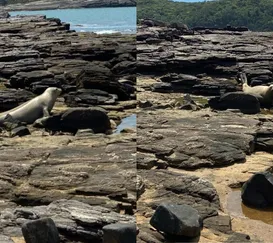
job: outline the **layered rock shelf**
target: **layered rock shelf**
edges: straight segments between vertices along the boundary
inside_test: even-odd
[[[261,85],[268,85],[272,83],[273,62],[272,41],[273,33],[251,32],[246,28],[229,26],[221,29],[196,28],[192,30],[181,24],[168,25],[152,20],[141,20],[137,35],[137,85],[139,110],[137,124],[137,161],[138,175],[142,177],[146,190],[142,192],[137,204],[137,222],[140,228],[139,242],[200,242],[267,242],[273,231],[272,225],[246,218],[241,212],[241,200],[231,201],[230,196],[235,188],[238,189],[257,172],[272,171],[272,113],[270,109],[265,109],[254,96],[247,95],[242,92],[241,73],[245,73],[250,86]],[[203,227],[199,236],[192,238],[166,238],[171,226],[169,224],[165,231],[158,225],[159,231],[151,230],[152,217],[157,207],[163,204],[188,205],[197,210],[203,221]]]
[[[136,50],[133,35],[107,35],[103,36],[92,33],[78,33],[69,30],[69,24],[63,23],[58,19],[41,16],[25,16],[23,17],[4,18],[0,19],[1,25],[0,29],[1,37],[0,72],[2,84],[11,90],[10,98],[5,100],[6,107],[9,108],[16,104],[20,101],[27,100],[27,97],[22,98],[23,92],[20,96],[12,97],[15,92],[11,89],[26,89],[36,94],[41,94],[48,86],[61,87],[64,92],[65,100],[68,106],[87,105],[116,105],[121,101],[119,109],[122,109],[122,101],[126,101],[135,99],[134,94],[135,77],[134,72],[135,66]]]
[[[134,212],[136,208],[137,183],[136,164],[136,136],[134,127],[115,135],[115,128],[123,118],[135,113],[136,106],[135,93],[135,72],[136,48],[134,35],[99,35],[92,33],[78,33],[69,29],[69,24],[63,23],[58,19],[41,16],[11,17],[4,14],[0,21],[0,42],[1,112],[12,109],[40,94],[48,87],[59,87],[63,92],[56,102],[51,116],[26,127],[28,133],[23,133],[23,129],[17,127],[17,135],[1,127],[0,142],[0,183],[1,211],[0,242],[25,242],[21,230],[23,226],[26,236],[30,232],[24,223],[35,220],[50,218],[55,222],[61,242],[102,242],[104,225],[117,223],[135,224]]]
[[[268,242],[273,232],[273,226],[237,213],[241,206],[241,200],[229,202],[233,189],[238,189],[257,172],[271,178],[273,156],[272,155],[272,109],[265,109],[259,100],[243,93],[240,73],[246,73],[249,85],[271,85],[273,68],[272,33],[251,32],[242,27],[229,27],[222,29],[188,28],[184,25],[176,24],[169,26],[149,20],[141,21],[136,38],[132,35],[99,35],[92,33],[78,33],[69,29],[69,24],[63,23],[58,19],[43,16],[11,17],[3,13],[0,22],[0,75],[1,79],[0,106],[1,112],[11,109],[43,92],[48,86],[60,87],[63,93],[57,100],[51,116],[26,126],[29,132],[22,136],[3,129],[0,135],[0,209],[0,242],[25,242],[22,233],[29,234],[32,225],[48,225],[55,234],[56,241],[72,243],[81,242],[100,243],[114,234],[122,240],[137,232],[137,242]],[[124,118],[137,112],[137,128],[124,129],[119,133],[113,133],[114,127]],[[181,228],[172,222],[181,222]],[[166,217],[167,228],[162,218]],[[250,189],[255,195],[256,189]],[[131,227],[136,223],[138,228]]]

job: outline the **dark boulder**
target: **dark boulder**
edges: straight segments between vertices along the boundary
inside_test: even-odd
[[[137,230],[136,229],[136,225],[134,224],[114,223],[116,224],[110,224],[106,226],[103,227],[103,243],[135,243],[136,241]]]
[[[54,222],[51,218],[44,218],[42,219],[41,219],[30,221],[26,223],[22,226],[22,232],[25,239],[26,243],[59,243],[60,241],[58,231]]]
[[[136,69],[136,62],[134,61],[123,61],[118,63],[111,69],[113,73],[121,75],[119,74],[134,74]]]
[[[156,210],[149,223],[158,230],[162,231],[166,234],[176,236],[180,236],[195,237],[199,235],[201,230],[202,224],[200,214],[199,216],[198,211],[187,205],[163,204],[161,204]]]
[[[255,114],[260,112],[260,104],[258,100],[255,96],[241,92],[231,92],[225,94],[220,97],[213,98],[209,100],[208,105],[213,109],[219,110],[234,109],[239,109],[242,113],[249,114]]]
[[[272,153],[273,149],[273,131],[271,127],[266,128],[268,127],[262,128],[262,127],[256,130],[255,143],[255,150],[258,151],[265,151],[271,153]]]
[[[111,105],[116,103],[117,97],[116,95],[109,94],[108,92],[96,89],[78,89],[80,90],[69,92],[70,93],[64,95],[65,102],[68,106],[73,107],[80,107],[78,106],[85,107],[90,107],[90,105],[103,105],[108,104],[106,105]]]
[[[34,124],[35,127],[43,127],[49,130],[53,131],[57,131],[70,132],[75,134],[79,129],[92,129],[94,133],[106,133],[111,127],[110,119],[106,113],[105,110],[97,108],[71,108],[59,114],[49,117],[45,117],[37,120]]]
[[[0,93],[0,112],[3,112],[14,108],[18,106],[22,103],[27,101],[35,97],[31,92],[25,90],[21,90],[9,89],[7,90],[1,90]]]
[[[273,206],[273,177],[272,173],[268,172],[260,172],[255,174],[243,185],[241,193],[241,197],[243,202],[247,205],[260,208],[266,207]]]
[[[13,88],[22,88],[29,87],[31,83],[37,82],[41,82],[41,80],[45,79],[54,78],[54,74],[48,71],[42,70],[37,70],[39,71],[24,72],[20,72],[14,75],[10,78],[10,86]]]
[[[31,134],[29,130],[26,126],[21,126],[17,127],[11,130],[10,135],[12,137],[18,136],[20,137],[24,136],[29,135]]]
[[[60,88],[61,86],[61,85],[60,81],[52,78],[47,78],[49,79],[44,79],[41,81],[35,82],[30,84],[30,90],[34,93],[39,95],[43,93],[48,87],[56,87]]]
[[[93,108],[74,108],[68,110],[63,113],[61,118],[62,126],[66,128],[73,128],[82,129],[91,128],[95,133],[104,132],[109,129],[111,128],[111,126],[109,118],[106,113],[103,109]]]
[[[126,88],[122,84],[118,82],[116,78],[112,72],[106,65],[98,64],[94,63],[93,65],[90,65],[85,68],[82,71],[76,78],[76,83],[78,88],[91,89],[97,89],[108,92],[109,93],[118,95],[119,99],[122,100],[128,100],[130,97],[130,93],[128,93]],[[119,70],[120,72],[120,68],[116,67],[116,71]],[[119,65],[121,64],[116,64]]]

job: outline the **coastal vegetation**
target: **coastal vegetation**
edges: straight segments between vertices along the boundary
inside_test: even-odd
[[[138,0],[137,5],[138,19],[149,18],[169,23],[177,22],[186,24],[190,27],[202,26],[209,27],[225,27],[226,25],[239,26],[245,26],[254,31],[273,31],[273,0],[219,0],[193,3],[175,2],[168,0]]]

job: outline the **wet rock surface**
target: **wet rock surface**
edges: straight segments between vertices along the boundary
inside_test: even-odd
[[[169,26],[149,20],[143,20],[138,28],[137,39],[137,70],[139,74],[137,84],[139,109],[137,125],[137,163],[138,173],[145,184],[145,189],[141,191],[137,206],[137,220],[140,230],[138,237],[139,242],[257,242],[266,242],[273,229],[271,225],[266,225],[259,221],[254,221],[231,212],[226,207],[231,188],[239,188],[256,172],[272,169],[272,155],[266,152],[272,153],[272,125],[271,110],[265,110],[256,97],[242,93],[242,82],[239,77],[241,72],[246,73],[249,85],[268,85],[273,82],[272,73],[271,33],[253,33],[244,28],[206,29],[181,29],[176,26]],[[150,221],[154,213],[161,203],[172,204],[184,204],[193,207],[203,219],[203,227],[199,235],[193,239],[169,238],[151,228]]]

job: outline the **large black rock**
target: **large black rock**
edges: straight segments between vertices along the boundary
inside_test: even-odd
[[[110,120],[105,110],[97,108],[70,108],[65,111],[55,115],[48,117],[44,117],[35,121],[34,126],[36,127],[45,128],[49,130],[56,131],[61,131],[75,133],[80,129],[92,129],[94,133],[106,133],[110,128],[111,130],[111,125]]]
[[[117,99],[117,95],[112,95],[107,92],[101,90],[95,89],[79,89],[79,90],[71,92],[65,95],[64,94],[65,102],[66,104],[71,107],[89,107],[93,105],[103,105],[107,104],[108,105],[115,104]]]
[[[136,241],[137,230],[136,229],[136,225],[132,223],[130,224],[118,223],[114,223],[116,224],[111,224],[103,227],[103,233],[104,231],[103,239],[103,243],[135,243]]]
[[[117,79],[110,69],[107,65],[98,64],[96,63],[91,63],[94,65],[90,65],[84,68],[79,74],[76,78],[76,83],[78,88],[91,89],[97,89],[108,92],[108,93],[112,94],[116,94],[120,100],[127,100],[130,98],[130,94],[123,84],[119,83]],[[116,69],[118,69],[117,66]]]
[[[156,210],[149,223],[158,230],[162,231],[166,234],[174,236],[181,236],[194,237],[199,235],[201,230],[202,224],[200,214],[199,216],[198,211],[187,205],[163,204],[161,204]]]
[[[243,185],[241,195],[242,201],[247,205],[260,208],[264,207],[273,206],[273,177],[272,173],[268,172],[260,172],[255,174]]]
[[[235,109],[239,109],[242,113],[249,114],[255,114],[260,112],[260,105],[259,101],[255,96],[241,92],[231,92],[223,95],[220,98],[218,97],[210,99],[208,103],[211,108],[218,110]]]
[[[22,232],[24,236],[26,243],[59,243],[60,241],[59,235],[58,231],[54,222],[51,218],[45,218],[41,219],[30,221],[26,223],[22,226]]]

